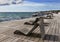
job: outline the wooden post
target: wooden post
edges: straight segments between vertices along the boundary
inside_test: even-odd
[[[41,38],[43,39],[45,35],[44,23],[43,25],[44,21],[44,17],[40,17],[39,21],[40,19],[40,21],[39,25],[40,29]]]

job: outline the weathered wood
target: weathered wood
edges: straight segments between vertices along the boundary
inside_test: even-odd
[[[53,14],[47,14],[47,17],[51,19],[53,16]]]
[[[41,34],[41,31],[40,31],[39,26],[32,33],[32,34],[30,34],[31,36],[25,36],[21,34],[21,35],[16,35],[16,34],[13,34],[14,31],[16,30],[17,28],[20,28],[23,27],[24,25],[22,25],[17,23],[16,25],[11,25],[12,27],[9,26],[9,28],[7,30],[5,28],[7,28],[7,27],[4,28],[5,29],[4,32],[2,32],[0,33],[0,42],[60,42],[60,20],[59,19],[60,19],[60,16],[57,15],[57,16],[55,16],[53,19],[51,19],[48,22],[50,22],[49,26],[46,26],[46,27],[44,26],[45,28],[44,29],[45,29],[45,33],[43,34],[48,35],[48,36],[46,37],[47,39],[43,39],[43,40],[41,40],[40,36],[39,36]],[[14,26],[18,26],[15,29],[13,28]],[[49,35],[53,35],[49,37]],[[31,27],[31,26],[28,26],[28,27]],[[7,24],[6,22],[5,24]],[[55,36],[57,36],[56,38]],[[50,40],[51,38],[52,40]],[[39,34],[39,35],[36,34]],[[0,24],[2,26],[2,25]],[[11,28],[9,29],[9,28]],[[34,33],[36,33],[34,34]],[[54,36],[54,35],[56,35]],[[24,39],[22,40],[22,39]],[[9,24],[9,23],[8,23]],[[14,24],[15,24],[15,23]],[[17,25],[18,24],[18,25]],[[19,25],[19,26],[18,25]],[[1,28],[1,27],[0,27]],[[13,28],[13,29],[12,29]],[[43,32],[43,31],[42,31]],[[54,36],[54,37],[53,37]],[[58,37],[58,38],[57,38]],[[54,39],[53,38],[54,38]],[[58,39],[58,40],[57,39]]]
[[[21,27],[21,29],[14,32],[14,33],[19,33],[19,32],[23,33],[24,35],[26,35],[30,33],[38,27],[38,24],[30,25],[27,27],[27,26],[26,27]],[[18,31],[20,31],[18,32]]]
[[[3,34],[0,34],[0,42],[2,42],[4,40],[9,38],[9,37]]]
[[[30,28],[24,27],[23,28],[21,27],[22,29],[19,30],[16,30],[14,33],[15,34],[19,33],[20,32],[26,35],[30,33],[33,31],[38,27],[38,25],[40,25],[40,28],[42,28],[40,29],[41,31],[46,32],[43,30],[44,29],[43,23],[44,22],[43,19],[40,17],[40,20],[41,22],[38,24],[36,23],[35,22],[39,21],[37,17],[36,21],[34,22],[34,26]],[[42,30],[41,29],[42,29]]]
[[[29,25],[33,25],[39,21],[39,18],[36,18],[33,22],[29,21],[30,22],[26,22],[23,24]]]
[[[41,36],[43,39],[45,35],[45,31],[43,23],[44,23],[44,18],[42,17],[40,17],[40,24],[39,22],[40,32]]]

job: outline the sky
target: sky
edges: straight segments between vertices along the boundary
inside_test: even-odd
[[[37,3],[44,2],[44,3],[47,2],[60,2],[60,0],[27,0],[25,1],[37,2]]]
[[[33,12],[40,11],[53,10],[60,10],[60,0],[0,0],[0,12]]]

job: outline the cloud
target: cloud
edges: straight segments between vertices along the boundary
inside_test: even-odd
[[[8,3],[8,0],[0,0],[0,4],[4,4]]]
[[[41,3],[40,4],[38,3],[26,1],[20,0],[0,0],[0,6],[4,5],[2,6],[9,5],[17,4],[18,5],[19,4],[21,6],[45,6],[45,4]]]
[[[4,6],[0,6],[0,12],[31,12],[38,11],[49,10],[53,10],[57,9],[55,10],[60,9],[60,3],[38,3],[26,1],[22,2],[24,3],[18,4],[13,4]]]
[[[0,12],[27,12],[36,11],[40,8],[38,7],[42,7],[46,5],[42,3],[37,3],[26,1],[22,2],[24,3],[19,4],[15,4],[3,6],[0,6]]]
[[[45,4],[41,3],[29,2],[30,1],[25,1],[20,5],[24,6],[45,6]],[[22,5],[22,4],[23,4],[24,5]]]
[[[12,4],[17,4],[23,1],[21,0],[0,0],[0,5]]]

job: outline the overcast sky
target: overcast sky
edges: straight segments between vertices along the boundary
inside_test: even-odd
[[[50,10],[59,10],[60,8],[60,0],[23,0],[25,1],[20,0],[14,1],[16,0],[7,0],[9,1],[5,0],[0,0],[0,12],[33,12],[37,11]],[[21,2],[23,3],[20,3]]]

